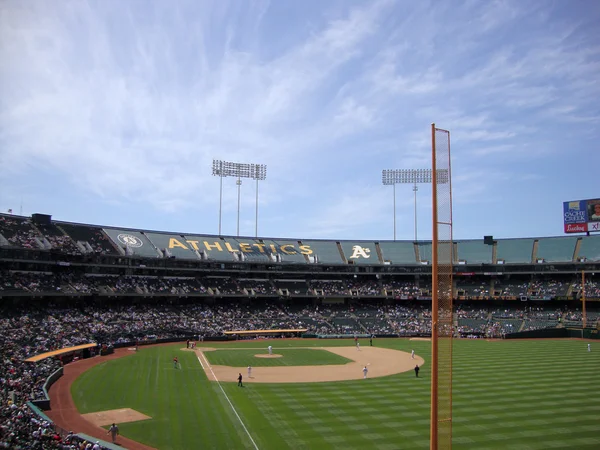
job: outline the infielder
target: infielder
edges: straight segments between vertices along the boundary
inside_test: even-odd
[[[268,351],[269,355],[272,355],[272,347],[270,344],[268,347]]]
[[[411,350],[411,358],[414,359],[415,355],[415,351],[413,350]]]
[[[356,344],[357,351],[360,351],[360,344],[358,341]]]
[[[248,377],[249,378],[251,378],[251,375],[252,367],[249,365],[247,369]]]
[[[362,369],[364,377],[363,375],[363,378],[366,379],[367,377],[368,370],[367,366],[363,366],[365,367]]]

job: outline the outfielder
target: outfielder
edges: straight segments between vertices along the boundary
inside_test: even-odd
[[[366,379],[367,377],[368,370],[367,366],[363,366],[365,367],[362,369],[364,377],[363,375],[363,378]]]
[[[269,355],[272,355],[272,347],[270,344],[268,347],[268,351]]]

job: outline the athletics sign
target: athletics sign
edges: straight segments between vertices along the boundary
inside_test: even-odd
[[[569,233],[596,232],[600,231],[600,199],[590,199],[584,200],[564,202],[563,205],[564,232]]]

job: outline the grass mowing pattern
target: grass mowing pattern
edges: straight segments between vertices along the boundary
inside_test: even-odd
[[[237,349],[212,351],[204,353],[211,365],[220,365],[236,367],[246,367],[249,365],[255,367],[301,366],[314,365],[341,365],[353,362],[351,360],[325,350],[315,349],[291,349],[278,349],[275,353],[283,356],[280,358],[265,358],[255,357],[254,355],[263,353],[252,349],[241,350]]]
[[[600,382],[600,345],[592,343],[593,352],[587,352],[586,342],[572,340],[508,341],[459,340],[455,342],[453,395],[454,405],[454,449],[558,449],[591,450],[600,448],[600,407],[595,388]],[[242,390],[233,382],[222,382],[223,387],[261,450],[274,449],[429,449],[429,420],[430,364],[425,363],[417,380],[413,371],[383,378],[329,383],[275,384],[247,383]],[[73,390],[77,405],[84,412],[129,406],[151,416],[155,420],[119,425],[123,434],[162,449],[179,448],[249,448],[251,444],[215,383],[208,382],[193,354],[176,350],[179,346],[144,348],[135,356],[106,363],[83,375]],[[430,342],[378,339],[375,345],[407,351],[413,349],[427,361],[430,357]],[[300,341],[276,341],[276,353],[281,353],[281,347],[351,345],[352,341]],[[210,344],[218,348],[236,347],[265,348],[254,343]],[[170,362],[177,353],[184,368],[177,373]],[[147,374],[156,370],[159,365],[164,373],[160,378]],[[81,395],[76,393],[83,386],[91,391]],[[146,398],[158,395],[167,397],[161,401]],[[172,404],[174,395],[178,398],[176,408]]]
[[[78,409],[82,413],[129,407],[150,416],[150,420],[118,424],[120,433],[134,440],[162,449],[207,448],[221,449],[230,448],[251,448],[247,437],[216,384],[209,382],[194,353],[181,351],[179,346],[162,346],[143,349],[131,356],[107,362],[96,367],[80,376],[72,386],[72,395]],[[174,369],[171,359],[178,356],[182,369]]]

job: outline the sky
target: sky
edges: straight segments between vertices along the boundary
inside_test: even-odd
[[[600,1],[408,1],[378,0],[226,1],[4,1],[0,2],[0,212],[45,213],[58,220],[133,228],[205,234],[218,234],[220,179],[212,175],[212,160],[267,164],[267,179],[258,183],[258,235],[263,237],[385,240],[394,238],[393,187],[381,184],[382,169],[431,169],[431,123],[450,131],[453,235],[457,239],[563,236],[562,201],[599,198],[600,120]],[[415,198],[411,184],[396,185],[396,239],[415,239]],[[240,189],[240,236],[255,236],[256,182],[245,178]],[[223,178],[222,235],[237,235],[238,193],[235,178]],[[417,193],[417,239],[431,240],[431,186],[423,183]]]

